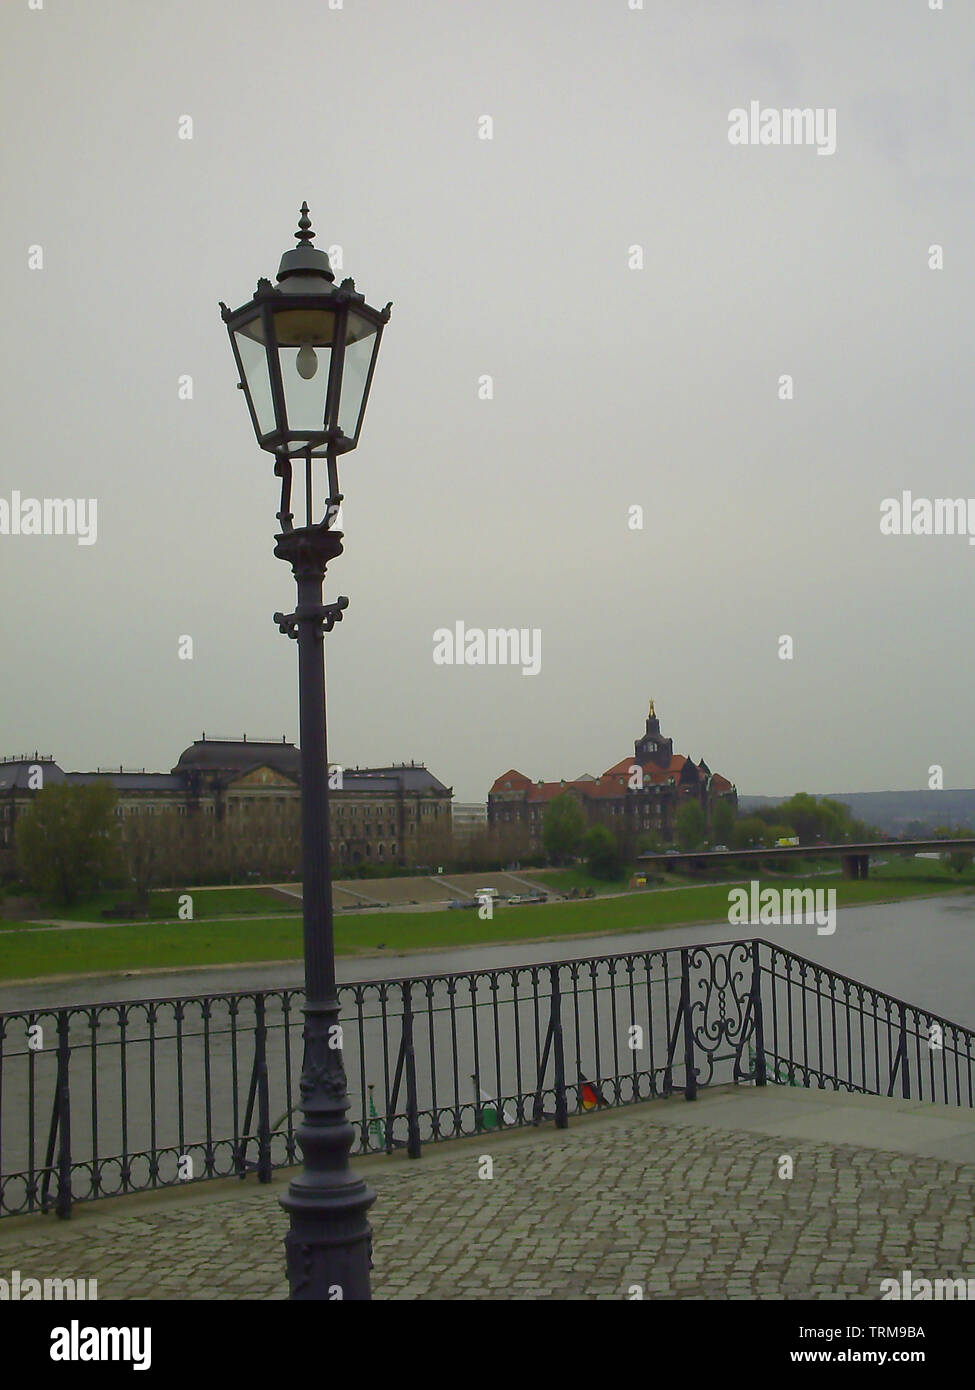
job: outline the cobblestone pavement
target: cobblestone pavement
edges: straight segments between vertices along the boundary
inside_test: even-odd
[[[400,1156],[359,1160],[353,1165],[376,1188],[374,1297],[385,1299],[614,1299],[631,1297],[634,1284],[649,1298],[880,1298],[880,1281],[910,1268],[915,1278],[975,1277],[975,1164],[701,1126],[656,1124],[654,1104],[574,1120],[569,1131],[529,1130],[430,1147],[418,1162]],[[278,1173],[270,1186],[225,1182],[187,1191],[108,1200],[80,1207],[68,1223],[49,1217],[15,1218],[0,1225],[0,1276],[17,1267],[22,1277],[97,1277],[99,1298],[285,1298],[282,1243],[287,1221],[277,1202],[287,1179]],[[795,1163],[792,1179],[779,1177],[779,1158],[788,1152]],[[493,1178],[478,1177],[484,1154],[493,1158]]]

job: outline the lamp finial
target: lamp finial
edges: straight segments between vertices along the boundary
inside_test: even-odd
[[[304,276],[315,275],[322,276],[330,282],[334,282],[334,276],[327,253],[322,249],[314,247],[312,243],[316,234],[312,229],[307,201],[303,201],[300,210],[298,229],[294,234],[298,244],[282,255],[277,277],[278,281],[286,280],[291,276]]]
[[[303,201],[300,211],[301,215],[298,224],[299,229],[294,235],[301,245],[307,244],[316,236],[315,232],[311,228],[311,222],[308,216],[309,209],[306,201]]]

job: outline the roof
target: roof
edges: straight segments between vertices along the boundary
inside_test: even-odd
[[[61,783],[66,779],[62,769],[52,760],[35,756],[34,758],[12,759],[0,763],[0,791],[17,789],[34,790],[28,783],[32,769],[42,768],[42,783]]]
[[[63,780],[71,785],[86,785],[103,782],[108,782],[119,791],[143,791],[179,793],[184,790],[184,779],[167,773],[88,772],[90,773],[67,773]]]
[[[696,781],[701,776],[699,766],[684,755],[674,754],[664,766],[652,761],[639,764],[632,758],[624,758],[596,779],[585,773],[576,779],[533,783],[522,774],[512,769],[497,779],[491,789],[491,794],[511,790],[527,792],[526,801],[530,803],[544,803],[570,789],[583,798],[595,800],[617,798],[629,791],[629,781],[633,768],[639,766],[643,774],[643,785],[662,785],[682,779]],[[732,784],[718,774],[713,774],[711,785],[718,791],[729,790]]]
[[[285,740],[280,742],[210,739],[196,741],[181,753],[172,773],[177,773],[183,769],[196,768],[217,771],[243,772],[261,765],[267,765],[296,778],[300,770],[300,754],[296,745]]]
[[[534,784],[527,776],[513,769],[509,770],[497,778],[491,788],[491,792],[507,790],[523,790],[531,788]]]
[[[638,766],[642,768],[644,782],[658,783],[667,781],[670,777],[679,775],[688,761],[685,755],[672,755],[668,762],[662,765],[653,761],[648,761],[641,764],[631,757],[622,760],[607,770],[603,777],[622,777],[625,781],[631,774],[634,767]]]
[[[361,792],[396,792],[400,790],[400,783],[393,777],[370,776],[360,772],[350,772],[343,770],[343,790],[350,790],[354,781],[354,790]]]
[[[533,785],[527,797],[529,803],[547,802],[564,792],[572,790],[585,799],[597,799],[617,798],[625,792],[626,786],[625,779],[613,777],[605,777],[598,779],[587,778],[574,781],[560,782],[545,782]]]
[[[379,777],[392,779],[396,788],[400,787],[405,791],[429,791],[441,794],[450,794],[451,789],[444,784],[422,764],[406,764],[387,767],[356,769],[343,768],[343,782],[362,776]]]
[[[634,754],[621,759],[610,767],[598,778],[583,774],[571,780],[533,782],[524,774],[513,768],[496,778],[488,795],[493,796],[509,792],[524,793],[526,801],[536,803],[548,801],[566,790],[573,789],[581,798],[602,799],[624,795],[630,790],[629,782],[635,768],[641,768],[643,786],[659,786],[671,783],[680,784],[685,791],[690,786],[710,777],[710,784],[718,793],[732,789],[733,784],[719,774],[714,774],[702,758],[698,764],[685,755],[673,753],[673,740],[660,735],[652,700],[647,724],[648,736],[654,738],[660,746],[655,757],[639,762],[637,752],[644,740],[637,740]]]
[[[296,783],[300,782],[301,757],[299,748],[294,743],[240,740],[200,739],[183,751],[172,773],[177,775],[196,769],[212,772],[232,773],[235,778],[263,766],[271,767]],[[450,796],[451,790],[423,765],[415,763],[382,767],[351,768],[340,763],[344,786],[360,791],[393,792],[399,791],[424,792]]]
[[[65,773],[52,759],[38,756],[0,761],[0,791],[17,789],[34,790],[28,785],[32,768],[42,767],[44,784],[68,782],[74,786],[106,781],[121,792],[181,793],[187,790],[188,774],[198,771],[216,774],[218,783],[227,785],[262,767],[270,767],[295,785],[300,784],[300,751],[297,746],[284,740],[280,742],[201,738],[185,749],[171,772],[129,772],[121,770]],[[449,797],[453,792],[422,764],[413,763],[379,768],[342,768],[344,788],[367,793],[423,792]]]

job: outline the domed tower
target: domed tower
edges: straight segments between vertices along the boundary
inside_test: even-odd
[[[669,767],[673,754],[673,740],[661,735],[659,721],[655,714],[654,703],[651,697],[644,736],[635,742],[635,761],[640,764],[652,762],[661,767]]]

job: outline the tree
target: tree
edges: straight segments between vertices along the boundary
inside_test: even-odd
[[[675,818],[675,834],[678,846],[683,851],[687,852],[698,848],[704,839],[706,831],[706,823],[703,810],[696,800],[688,799],[680,807]]]
[[[780,829],[785,837],[797,836],[802,844],[808,844],[814,841],[817,836],[823,833],[824,823],[830,819],[829,812],[823,810],[824,803],[817,803],[816,798],[803,792],[793,795],[790,799],[768,809],[770,826],[774,817],[776,831]]]
[[[757,815],[750,815],[745,817],[739,817],[733,826],[730,843],[732,849],[743,849],[761,846],[764,842],[768,827],[766,821]]]
[[[415,863],[427,865],[435,868],[441,866],[448,868],[454,862],[456,854],[455,838],[450,820],[433,819],[430,823],[421,823],[418,829],[415,847]]]
[[[731,835],[735,820],[733,808],[729,802],[722,799],[714,805],[711,815],[711,821],[712,843],[729,844]]]
[[[53,784],[41,790],[17,824],[16,838],[21,871],[24,877],[44,899],[71,906],[82,896],[93,891],[117,870],[117,848],[114,825],[115,790],[109,782],[95,782],[84,786]]]
[[[125,819],[121,839],[121,851],[125,866],[139,908],[147,912],[152,889],[171,882],[175,858],[177,830],[177,816],[173,810],[165,810],[159,815],[138,814]]]
[[[582,810],[574,796],[564,791],[549,803],[544,816],[542,838],[545,849],[550,859],[557,863],[570,860],[577,854],[585,829],[585,820]]]
[[[594,825],[583,835],[582,848],[586,856],[588,872],[594,877],[606,881],[614,881],[620,879],[622,872],[622,865],[616,840],[611,831],[605,825]]]
[[[879,833],[864,823],[853,818],[848,805],[826,798],[817,798],[806,793],[797,793],[790,798],[769,806],[759,808],[752,814],[767,824],[773,839],[782,834],[798,836],[802,845],[813,845],[818,838],[827,843],[862,842],[879,839]]]
[[[960,874],[970,867],[972,863],[972,852],[963,850],[954,850],[942,854],[941,859],[943,864],[954,872]],[[934,838],[949,839],[960,839],[972,837],[973,832],[966,827],[937,827],[934,832]]]

